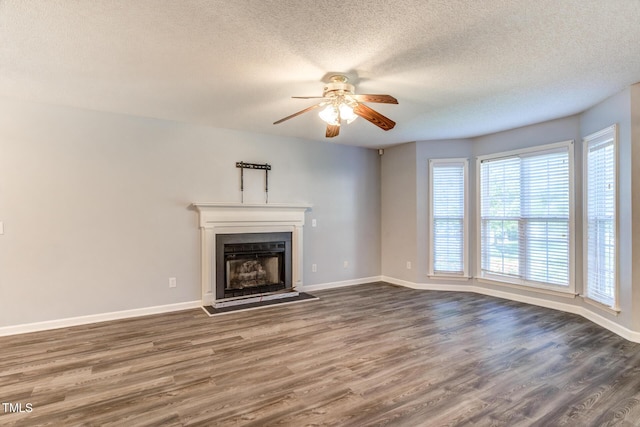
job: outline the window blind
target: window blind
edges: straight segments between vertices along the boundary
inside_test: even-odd
[[[482,161],[480,165],[480,195],[481,199],[480,240],[481,274],[510,277],[519,283],[533,286],[546,285],[568,287],[570,283],[570,168],[568,146],[558,149],[521,153]]]
[[[586,189],[585,216],[586,238],[586,296],[608,306],[614,307],[616,303],[616,178],[615,139],[615,127],[610,130],[591,140],[587,140],[586,147]]]
[[[432,228],[431,232],[432,240],[432,264],[431,269],[434,274],[442,273],[465,275],[465,178],[466,162],[431,161],[431,190]]]

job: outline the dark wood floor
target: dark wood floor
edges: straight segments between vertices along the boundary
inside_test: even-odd
[[[627,341],[578,316],[474,294],[419,291],[379,283],[318,292],[320,300],[208,318],[200,309],[0,338],[0,400],[4,403],[32,404],[32,412],[5,413],[0,405],[0,425],[49,426],[92,425],[139,426],[179,425],[282,426],[328,425],[362,426],[377,425],[410,426],[467,425],[490,426],[561,426],[640,425],[640,345]]]

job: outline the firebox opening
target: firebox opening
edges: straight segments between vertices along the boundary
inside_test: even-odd
[[[226,276],[227,278],[226,289],[243,289],[248,287],[252,287],[272,284],[280,282],[279,277],[279,261],[277,256],[266,256],[262,255],[247,260],[241,259],[227,260],[227,267]]]
[[[283,257],[285,250],[285,241],[280,242],[273,242],[228,244],[224,246],[225,256],[225,297],[239,296],[256,293],[273,292],[285,288],[284,279],[284,266]]]
[[[216,298],[221,299],[232,298],[283,291],[291,288],[291,233],[244,233],[240,234],[218,235],[216,244],[218,253],[216,267],[217,273]]]

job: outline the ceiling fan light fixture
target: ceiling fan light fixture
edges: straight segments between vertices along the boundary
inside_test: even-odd
[[[326,107],[319,112],[320,118],[326,123],[330,125],[340,125],[340,122],[344,120],[348,123],[353,122],[358,117],[354,112],[354,106],[358,104],[352,101],[350,102],[342,98],[336,99],[326,105]]]
[[[333,104],[328,104],[324,109],[319,112],[319,117],[329,125],[340,125],[340,112],[338,108]]]
[[[346,120],[348,124],[353,122],[358,116],[355,114],[352,106],[345,103],[341,103],[338,108],[340,113],[340,117],[342,120]]]

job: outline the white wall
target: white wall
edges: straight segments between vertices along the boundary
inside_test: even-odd
[[[0,327],[200,300],[198,213],[188,208],[192,202],[240,201],[238,160],[272,164],[270,175],[270,203],[308,203],[314,206],[307,216],[304,240],[304,280],[305,286],[380,275],[380,159],[375,150],[211,128],[144,118],[0,100],[0,221],[4,222],[5,234],[0,236]],[[263,173],[257,171],[247,171],[248,201],[261,201]],[[168,288],[169,276],[177,277],[178,288]],[[310,227],[310,218],[317,218],[318,228]],[[311,273],[311,263],[318,264],[318,273]],[[350,267],[342,268],[346,259]]]

